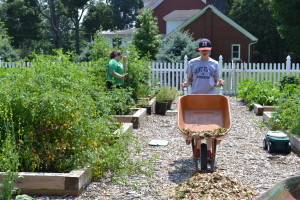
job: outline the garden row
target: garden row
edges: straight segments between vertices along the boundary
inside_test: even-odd
[[[70,193],[71,188],[82,188],[83,180],[87,181],[92,178],[100,178],[109,170],[117,175],[124,172],[131,173],[141,171],[141,167],[131,162],[129,148],[131,144],[137,143],[131,133],[124,133],[121,122],[122,116],[133,115],[134,108],[152,106],[148,102],[154,95],[158,95],[156,101],[167,103],[177,95],[177,91],[166,87],[157,88],[149,85],[149,74],[148,61],[140,58],[132,46],[120,47],[122,51],[126,52],[129,62],[127,73],[132,74],[132,79],[126,82],[124,88],[107,90],[105,84],[108,59],[105,55],[109,55],[110,49],[102,48],[96,45],[95,60],[88,63],[78,63],[72,61],[72,55],[64,54],[58,49],[54,55],[33,55],[32,66],[24,68],[0,68],[0,83],[0,171],[4,172],[0,177],[0,198],[9,199],[14,191],[14,182],[21,183],[23,181],[15,181],[22,172],[72,173],[62,185],[67,187]],[[85,170],[80,174],[84,177],[76,182],[80,169],[89,169],[87,174]],[[46,187],[42,184],[35,182],[32,178],[30,186]],[[47,179],[50,184],[57,185],[53,178]],[[97,44],[104,45],[100,38]],[[98,52],[101,48],[104,52]],[[57,187],[52,191],[58,191]],[[131,119],[130,123],[136,121]]]
[[[239,86],[239,92],[237,97],[241,98],[245,101],[247,106],[250,110],[254,108],[254,112],[258,115],[264,115],[264,120],[265,118],[267,124],[272,130],[281,131],[288,134],[291,140],[293,150],[300,154],[300,147],[299,142],[300,130],[300,105],[299,101],[300,97],[300,78],[297,78],[294,74],[284,76],[278,84],[274,84],[269,81],[263,81],[259,82],[252,79],[245,79]]]

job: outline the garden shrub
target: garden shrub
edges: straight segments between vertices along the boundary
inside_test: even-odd
[[[9,68],[0,70],[0,76],[2,81],[0,87],[0,127],[1,135],[0,146],[7,136],[7,132],[4,128],[5,120],[4,112],[10,112],[12,120],[15,125],[14,130],[17,145],[20,146],[19,157],[19,171],[36,172],[40,171],[45,172],[67,172],[73,169],[84,167],[88,167],[100,170],[96,174],[101,175],[100,171],[104,172],[111,163],[102,163],[103,160],[107,161],[125,161],[126,140],[131,140],[127,134],[119,133],[114,134],[113,132],[118,129],[120,125],[106,113],[101,111],[96,102],[100,92],[101,84],[96,81],[97,77],[91,72],[94,65],[79,64],[71,62],[68,55],[63,55],[59,50],[56,56],[37,55],[32,62],[32,67],[24,68]],[[119,149],[118,152],[110,149]],[[108,149],[114,152],[109,153]],[[121,138],[116,141],[115,138]]]
[[[253,108],[253,104],[256,103],[266,106],[277,105],[278,101],[279,100],[281,96],[279,87],[275,85],[270,81],[260,81],[260,82],[253,79],[246,79],[240,83],[237,97],[245,99],[247,102],[247,106],[250,110],[251,109]]]
[[[300,135],[300,105],[299,101],[300,97],[300,91],[299,80],[293,75],[287,75],[282,78],[280,82],[279,86],[273,84],[269,81],[263,81],[259,82],[252,79],[246,79],[239,84],[239,92],[237,97],[242,98],[247,100],[247,105],[250,109],[254,103],[258,103],[262,105],[276,105],[276,109],[269,121],[267,122],[273,130],[280,130],[287,131],[292,134]]]
[[[92,65],[92,72],[97,79],[100,88],[99,89],[103,91],[106,87],[105,85],[110,52],[117,49],[122,51],[123,55],[127,56],[128,60],[128,64],[126,72],[131,75],[131,78],[126,81],[124,87],[131,91],[132,98],[136,101],[140,97],[145,96],[152,91],[151,89],[149,73],[151,70],[149,66],[149,60],[146,58],[140,58],[139,53],[136,48],[133,44],[124,45],[120,45],[116,47],[111,47],[106,36],[105,36],[99,32],[95,36],[95,38],[89,48],[91,49],[90,54],[90,62],[86,65]]]
[[[272,129],[277,130],[287,130],[294,134],[299,134],[300,129],[296,129],[299,127],[300,111],[300,105],[299,101],[300,97],[300,88],[299,86],[293,90],[295,91],[295,92],[289,95],[285,95],[285,98],[282,98],[279,102],[275,111],[270,119],[270,124],[272,124]]]
[[[283,76],[281,80],[280,81],[280,88],[282,92],[284,90],[286,86],[291,85],[293,85],[294,86],[299,84],[300,83],[300,79],[295,76],[297,75],[293,74],[289,74],[291,75],[287,75]]]
[[[158,90],[156,97],[156,101],[160,103],[167,103],[174,100],[177,96],[181,95],[180,94],[177,90],[177,88],[173,87],[165,86],[161,86]]]
[[[187,32],[189,31],[175,31],[175,32],[166,37],[166,41],[163,47],[161,48],[157,57],[158,60],[164,62],[183,62],[185,54],[186,55],[187,55],[189,59],[199,56],[199,53],[195,50],[198,46],[198,41],[193,41],[193,40],[192,36]]]

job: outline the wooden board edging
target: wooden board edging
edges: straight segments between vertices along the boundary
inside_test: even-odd
[[[133,108],[136,112],[133,113],[133,115],[116,115],[112,116],[115,117],[119,122],[124,123],[131,123],[133,124],[133,128],[136,129],[140,127],[140,126],[147,114],[147,112],[146,108]]]
[[[300,153],[300,137],[296,135],[290,134],[288,134],[288,136],[290,139],[291,146],[293,151],[297,154],[299,155]]]
[[[80,169],[78,170],[73,170],[68,173],[54,173],[32,172],[19,172],[18,174],[24,178],[15,181],[15,187],[21,189],[21,194],[34,195],[49,195],[53,196],[60,195],[58,196],[65,195],[78,196],[84,189],[92,180],[91,174],[88,169]],[[4,172],[0,172],[0,182],[5,175]]]
[[[277,109],[276,108],[275,106],[263,106],[259,104],[253,104],[253,109],[255,114],[259,116],[263,116],[263,113],[266,112],[273,112]]]
[[[33,196],[42,196],[46,195],[51,196],[77,196],[81,194],[87,186],[91,183],[92,179],[92,175],[89,169],[79,169],[77,170],[73,170],[68,173],[56,173],[34,172],[19,172],[18,175],[24,178],[16,180],[14,186],[21,189],[21,194],[25,194]],[[133,125],[132,123],[123,123],[121,129],[125,133],[132,131]],[[0,172],[0,184],[6,175],[5,172]]]
[[[263,120],[266,121],[270,119],[271,117],[273,112],[263,112]]]

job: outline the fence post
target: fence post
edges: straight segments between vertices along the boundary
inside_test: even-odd
[[[219,57],[219,63],[218,61],[219,65],[219,78],[222,78],[222,74],[223,62],[223,58],[221,54]]]
[[[186,71],[188,67],[188,57],[186,54],[184,57],[184,72],[183,70],[184,77],[184,81],[187,81],[187,76]]]
[[[219,79],[223,78],[222,77],[223,62],[223,58],[221,54],[219,57],[219,63],[218,61],[219,69]],[[223,95],[223,89],[224,89],[222,85],[219,89],[219,94],[222,95]]]
[[[289,75],[290,74],[291,66],[291,58],[288,54],[286,61],[286,74]]]

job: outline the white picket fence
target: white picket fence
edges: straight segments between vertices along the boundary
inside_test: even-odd
[[[283,75],[294,74],[298,77],[300,76],[300,72],[299,63],[291,63],[291,59],[288,55],[285,63],[233,63],[235,62],[227,63],[223,63],[223,59],[221,55],[219,58],[219,77],[226,81],[225,87],[223,89],[223,94],[237,94],[238,90],[238,84],[246,78],[253,78],[258,81],[267,80],[271,81],[275,84],[278,84],[281,79]],[[151,63],[150,67],[152,72],[149,75],[152,83],[157,83],[158,81],[160,85],[166,85],[171,87],[175,87],[179,90],[181,90],[181,83],[187,80],[186,71],[188,64],[188,59],[185,55],[184,61],[180,63]],[[4,62],[0,60],[0,66],[5,68],[14,67],[20,68],[21,67],[27,67],[31,66],[31,62]]]
[[[267,80],[271,81],[275,84],[278,84],[281,79],[283,75],[294,74],[299,78],[300,74],[299,63],[291,63],[291,59],[288,55],[285,63],[233,63],[235,62],[227,63],[223,63],[223,59],[221,55],[219,58],[219,77],[225,80],[226,84],[223,90],[223,94],[237,94],[238,90],[238,84],[246,78],[252,78],[258,81]],[[151,74],[153,83],[159,82],[160,85],[165,85],[178,88],[178,90],[181,90],[181,83],[187,80],[186,71],[188,64],[188,59],[186,55],[182,63],[151,63],[152,74]]]

